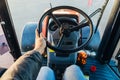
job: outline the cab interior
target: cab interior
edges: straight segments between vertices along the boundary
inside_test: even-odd
[[[87,14],[84,10],[83,8],[81,11],[80,7],[77,7],[69,5],[61,5],[53,6],[50,4],[51,8],[47,9],[39,18],[38,22],[29,22],[24,25],[21,34],[21,40],[20,44],[19,42],[16,30],[14,24],[9,7],[8,2],[7,0],[1,0],[0,3],[0,24],[5,36],[8,45],[10,50],[10,54],[11,54],[15,61],[26,52],[33,49],[34,48],[35,36],[35,29],[38,28],[40,34],[42,32],[46,38],[47,47],[46,45],[46,47],[42,65],[47,66],[53,69],[55,73],[56,79],[57,80],[61,80],[63,75],[66,68],[67,67],[73,64],[75,64],[79,66],[84,74],[87,80],[119,80],[120,78],[120,19],[120,1],[118,0],[106,0],[102,6],[102,7],[95,10],[89,14]],[[109,13],[107,20],[105,15],[106,11],[105,11],[110,2],[112,2],[112,6]],[[7,69],[8,68],[0,67],[0,73],[1,77],[2,75]],[[95,15],[99,15],[97,20],[92,20],[92,16],[94,18]]]

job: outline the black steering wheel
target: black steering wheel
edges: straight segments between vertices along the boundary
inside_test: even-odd
[[[62,36],[61,36],[57,46],[55,46],[51,45],[48,41],[46,41],[47,43],[47,47],[57,52],[66,53],[72,53],[78,51],[86,46],[90,40],[93,34],[93,24],[91,20],[88,15],[81,10],[77,8],[69,6],[57,6],[59,7],[55,7],[50,9],[46,12],[44,13],[39,22],[38,27],[39,33],[43,32],[42,31],[42,26],[43,28],[42,24],[43,26],[43,21],[47,16],[53,19],[53,20],[58,27],[59,28],[62,26],[60,22],[55,16],[53,13],[54,11],[62,9],[66,9],[75,11],[79,13],[84,17],[86,21],[84,22],[77,23],[79,24],[78,25],[71,28],[63,29],[62,32]],[[89,36],[88,36],[87,40],[76,48],[72,49],[62,49],[58,47],[61,46],[61,43],[63,39],[63,37],[68,35],[72,32],[74,31],[78,31],[78,30],[83,28],[87,26],[89,26],[90,30]],[[47,25],[47,29],[50,29],[48,27]]]

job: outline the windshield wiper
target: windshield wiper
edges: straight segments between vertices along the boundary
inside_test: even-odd
[[[101,10],[103,9],[99,8],[98,9],[94,11],[94,12],[89,15],[90,19],[91,18],[97,14],[97,13],[101,12]],[[80,22],[81,23],[83,23],[87,20],[85,19]]]
[[[103,15],[103,13],[109,1],[110,0],[106,0],[105,4],[102,6],[102,8],[101,13],[97,22],[97,24],[94,32],[95,34],[98,28],[98,26]]]

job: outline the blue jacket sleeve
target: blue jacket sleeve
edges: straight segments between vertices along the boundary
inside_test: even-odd
[[[22,56],[8,69],[3,75],[0,80],[36,80],[36,78],[42,65],[42,57],[40,53],[35,51],[30,51],[26,53]]]

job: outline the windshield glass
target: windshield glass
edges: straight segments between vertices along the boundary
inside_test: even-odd
[[[40,18],[46,10],[50,9],[52,7],[61,6],[65,5],[68,6],[72,6],[78,8],[82,10],[88,15],[89,15],[95,11],[96,10],[100,8],[102,9],[102,7],[106,4],[104,3],[108,0],[8,0],[8,2],[11,14],[14,24],[15,28],[19,43],[21,46],[21,37],[23,29],[25,24],[29,22],[36,22],[38,23]],[[104,14],[105,19],[100,23],[103,25],[99,25],[98,31],[99,30],[100,32],[100,39],[102,36],[105,28],[105,24],[107,20],[106,20],[108,17],[108,13],[109,13],[112,6],[112,2],[109,2],[108,9],[106,10],[107,14]],[[96,25],[101,13],[100,12],[98,13],[91,18],[93,22],[93,25],[96,26]]]

